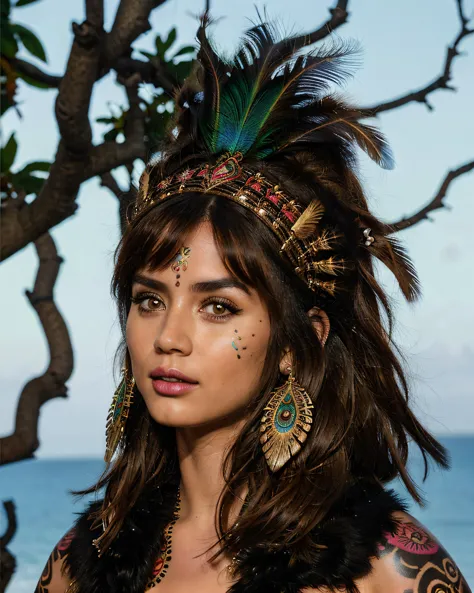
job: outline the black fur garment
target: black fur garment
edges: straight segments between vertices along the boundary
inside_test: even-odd
[[[314,541],[327,547],[314,552],[312,561],[302,560],[295,551],[267,552],[256,547],[241,551],[238,557],[240,579],[229,588],[229,593],[297,593],[305,587],[345,587],[348,593],[357,592],[354,581],[368,574],[370,570],[370,559],[377,556],[378,546],[385,532],[392,532],[394,525],[392,512],[406,510],[405,506],[393,491],[385,490],[378,485],[365,483],[352,486],[344,498],[333,509],[331,514],[314,533]],[[69,549],[66,566],[70,576],[75,580],[77,593],[144,593],[155,562],[158,558],[164,529],[172,518],[176,497],[176,486],[168,485],[157,489],[148,489],[141,496],[127,518],[111,549],[99,558],[91,540],[101,535],[101,529],[91,530],[90,512],[99,508],[101,501],[94,503],[79,517],[75,528],[76,534]]]

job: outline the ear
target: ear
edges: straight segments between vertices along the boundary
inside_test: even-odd
[[[330,321],[325,311],[316,307],[314,307],[307,312],[307,313],[312,323],[314,329],[323,347],[327,340],[330,330]]]
[[[322,346],[324,346],[328,337],[330,329],[330,322],[326,313],[322,310],[316,307],[314,307],[308,311],[307,314],[320,341]],[[286,348],[283,356],[280,362],[280,372],[285,375],[289,375],[292,365],[292,359],[290,349]]]

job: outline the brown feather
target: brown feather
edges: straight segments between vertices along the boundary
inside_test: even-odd
[[[304,239],[315,232],[318,224],[324,213],[324,208],[322,204],[319,200],[315,199],[309,205],[294,224],[292,227],[292,231],[298,239]]]

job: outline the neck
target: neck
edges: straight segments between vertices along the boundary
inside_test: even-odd
[[[180,521],[192,523],[203,528],[213,526],[215,522],[215,513],[219,497],[225,485],[222,466],[225,456],[236,437],[242,425],[242,421],[231,425],[217,428],[211,431],[198,427],[176,429],[176,439],[181,478],[180,494],[181,500]],[[237,514],[242,503],[237,499]]]

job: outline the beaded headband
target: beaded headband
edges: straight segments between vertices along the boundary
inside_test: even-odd
[[[193,168],[185,168],[159,182],[154,188],[149,188],[147,171],[142,175],[138,196],[127,219],[130,225],[155,206],[183,192],[211,193],[229,198],[255,213],[276,235],[281,242],[280,252],[288,257],[294,267],[295,273],[314,291],[320,291],[333,296],[337,289],[336,279],[321,280],[317,275],[335,276],[345,270],[345,263],[343,259],[332,256],[324,256],[323,252],[331,251],[340,235],[333,231],[323,230],[315,237],[318,225],[324,213],[323,205],[315,198],[308,207],[304,207],[261,174],[240,165],[242,158],[241,152],[231,155],[227,153],[220,157],[215,165],[203,164]]]

